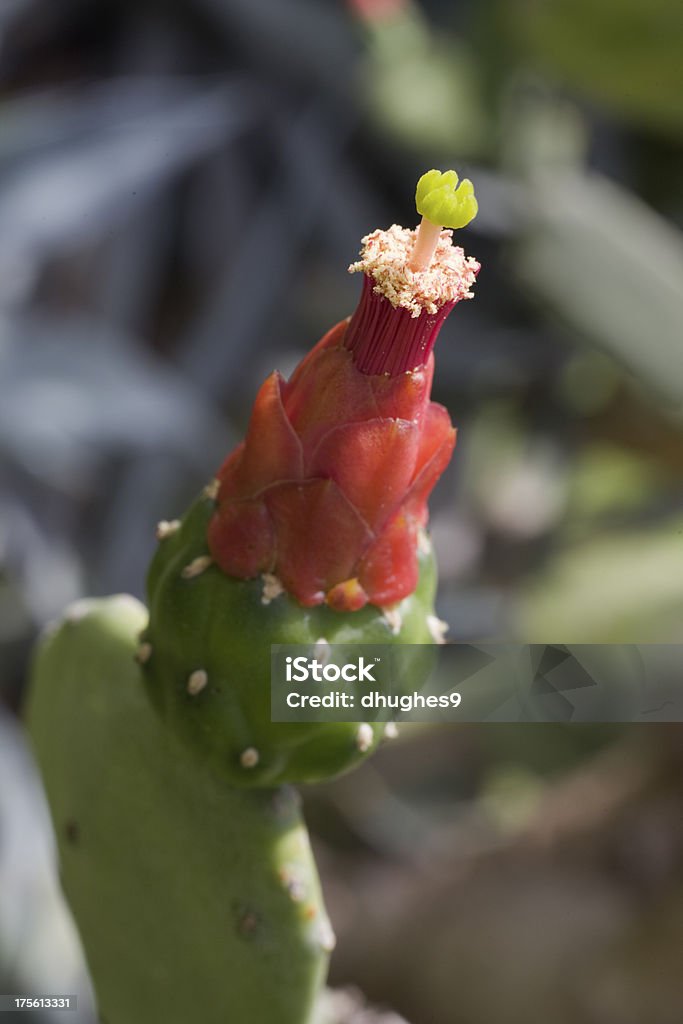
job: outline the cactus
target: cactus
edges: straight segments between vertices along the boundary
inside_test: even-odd
[[[306,1021],[324,974],[332,933],[321,902],[317,877],[295,791],[287,788],[247,791],[226,787],[186,752],[164,728],[146,701],[140,668],[133,657],[148,614],[132,597],[77,602],[43,643],[37,656],[27,718],[59,841],[62,882],[79,927],[96,988],[101,1018],[109,1024],[144,1024],[201,1020],[205,1024],[241,1021],[257,1024],[301,1024]]]
[[[149,576],[150,626],[142,633],[139,651],[149,698],[164,720],[221,778],[233,785],[274,785],[284,782],[308,782],[327,778],[353,766],[374,749],[384,733],[383,724],[329,723],[271,723],[270,718],[270,645],[278,643],[314,644],[324,638],[328,643],[398,643],[421,644],[432,642],[429,619],[436,583],[434,559],[426,537],[420,554],[421,578],[417,589],[392,609],[390,616],[371,604],[356,612],[338,613],[326,604],[304,609],[284,591],[270,597],[262,579],[240,580],[223,573],[215,564],[207,564],[207,527],[215,513],[215,500],[204,492],[189,510],[179,529],[161,539]],[[196,575],[184,571],[192,565],[204,566]]]
[[[322,780],[352,767],[376,748],[385,727],[368,723],[272,723],[270,719],[270,644],[426,644],[440,638],[433,607],[437,574],[426,530],[428,496],[451,456],[456,436],[446,409],[430,401],[434,344],[443,321],[458,301],[469,298],[479,267],[428,214],[460,226],[477,213],[471,183],[432,170],[418,182],[417,201],[423,220],[416,232],[395,226],[365,237],[360,259],[348,269],[364,274],[361,301],[353,316],[330,330],[286,381],[273,373],[257,395],[245,441],[234,450],[182,519],[158,524],[159,545],[148,575],[149,614],[131,597],[79,603],[40,644],[30,695],[28,720],[57,831],[65,890],[79,924],[104,1019],[110,1024],[175,1024],[193,1018],[254,1024],[308,1024],[333,940],[295,797],[285,783]],[[409,653],[415,686],[425,660]]]

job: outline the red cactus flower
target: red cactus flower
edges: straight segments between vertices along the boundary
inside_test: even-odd
[[[288,382],[274,372],[258,391],[245,440],[230,454],[218,473],[217,509],[209,525],[208,542],[213,559],[225,573],[245,579],[264,573],[274,574],[285,589],[304,606],[326,603],[337,610],[354,611],[369,602],[385,608],[411,594],[416,587],[418,530],[428,522],[427,498],[452,455],[456,435],[445,408],[429,400],[434,366],[432,349],[441,325],[458,300],[468,298],[480,265],[451,244],[451,234],[426,218],[417,233],[394,226],[365,237],[360,261],[349,269],[365,273],[361,301],[353,317],[333,327],[298,366]],[[452,179],[441,175],[460,204],[470,196],[464,181],[456,194]]]

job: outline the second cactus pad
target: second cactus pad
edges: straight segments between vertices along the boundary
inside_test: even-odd
[[[215,507],[210,493],[201,495],[176,529],[164,529],[148,580],[150,621],[142,636],[138,654],[149,697],[164,721],[229,783],[248,786],[323,780],[349,769],[371,753],[385,733],[383,723],[271,723],[270,686],[271,644],[314,644],[322,639],[331,644],[432,644],[428,618],[432,613],[436,579],[432,550],[420,555],[420,580],[417,590],[393,609],[389,618],[381,609],[369,605],[357,612],[341,613],[324,606],[305,608],[279,589],[273,579],[241,580],[228,576],[211,563],[206,544],[206,527]],[[424,657],[417,659],[411,683],[421,685]]]
[[[148,620],[145,608],[131,597],[122,596],[78,602],[42,641],[35,662],[26,718],[45,784],[59,847],[61,879],[84,943],[102,1022],[113,1024],[228,1024],[301,1024],[308,1019],[324,975],[334,938],[322,903],[315,867],[295,792],[289,787],[248,791],[227,787],[163,727],[145,697],[140,669],[134,660],[137,636]]]

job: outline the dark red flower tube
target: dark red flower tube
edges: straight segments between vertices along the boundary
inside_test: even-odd
[[[369,603],[386,608],[411,594],[417,585],[417,535],[428,519],[427,499],[451,457],[456,435],[445,408],[429,400],[435,361],[431,352],[443,321],[459,299],[468,298],[480,265],[452,244],[450,231],[440,232],[429,268],[413,272],[409,266],[417,232],[395,227],[365,237],[360,260],[349,269],[364,274],[362,297],[354,315],[331,329],[297,367],[288,382],[273,372],[256,397],[246,437],[220,468],[216,511],[209,525],[208,540],[213,561],[227,574],[245,579],[268,573],[277,577],[284,589],[305,607],[325,603],[340,611],[354,611]]]

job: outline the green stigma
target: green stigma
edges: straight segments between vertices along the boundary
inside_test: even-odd
[[[463,228],[474,219],[478,211],[478,206],[472,182],[468,179],[463,179],[458,186],[458,175],[453,169],[443,172],[433,169],[420,176],[416,190],[416,206],[419,213],[433,224],[455,229]]]

